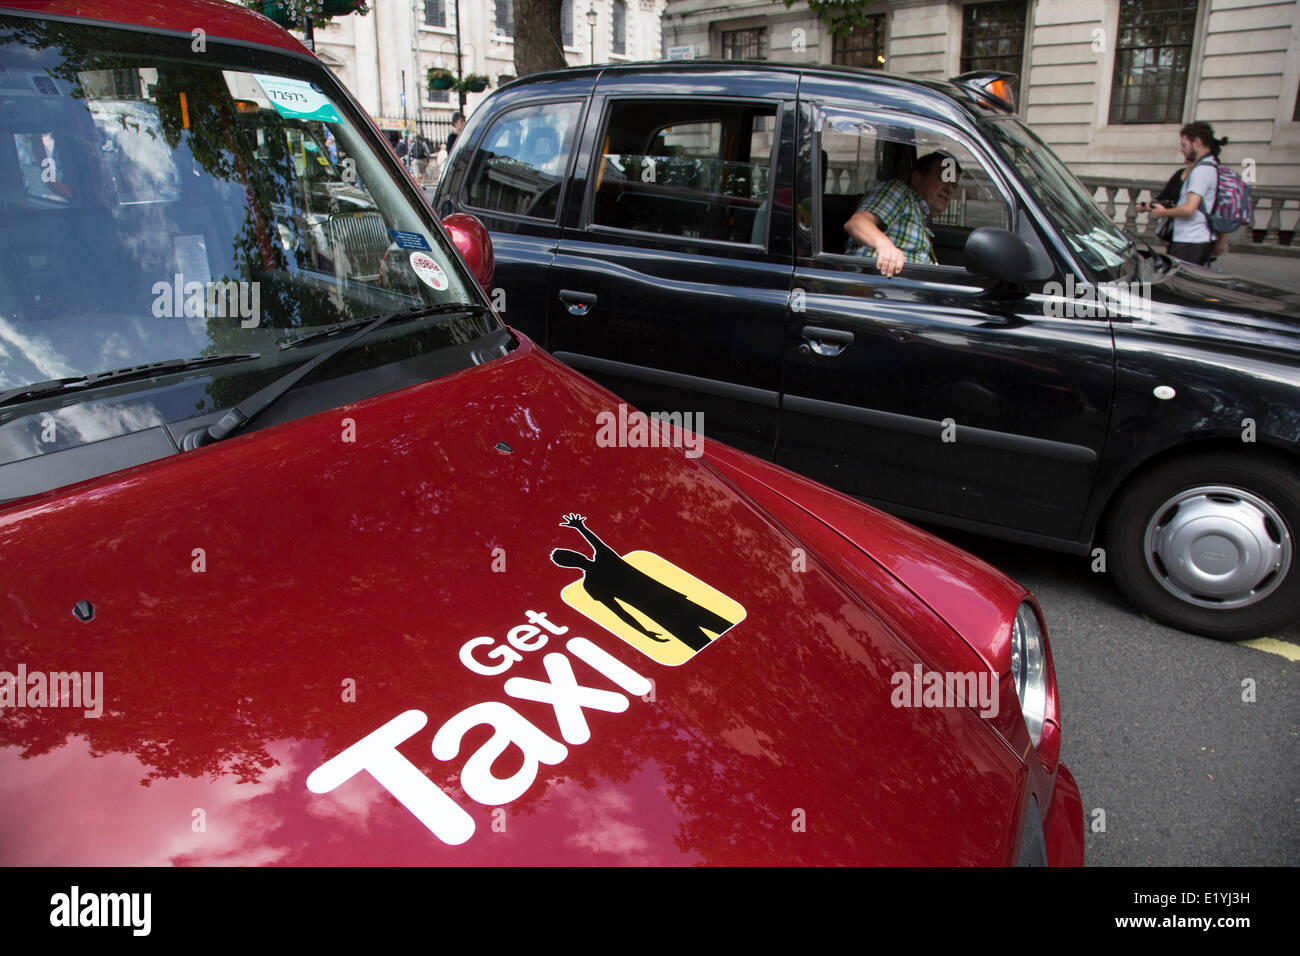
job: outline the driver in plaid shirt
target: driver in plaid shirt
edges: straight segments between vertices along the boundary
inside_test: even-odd
[[[879,271],[887,277],[897,274],[906,262],[934,264],[933,244],[925,219],[943,214],[956,192],[961,170],[955,159],[941,152],[933,152],[918,158],[906,182],[893,180],[878,184],[864,195],[857,210],[844,227],[850,238],[847,251],[851,254],[876,257]]]

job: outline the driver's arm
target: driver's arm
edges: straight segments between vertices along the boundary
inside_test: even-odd
[[[874,213],[861,209],[853,215],[844,226],[845,231],[858,243],[874,250],[876,254],[878,267],[882,275],[889,277],[899,273],[905,263],[905,256],[881,229],[882,223]]]

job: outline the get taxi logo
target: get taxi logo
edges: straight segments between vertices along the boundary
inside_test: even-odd
[[[737,602],[653,552],[638,550],[621,556],[586,527],[584,516],[568,513],[560,526],[577,530],[596,553],[591,557],[570,549],[555,549],[550,560],[558,566],[581,570],[584,576],[565,587],[561,593],[562,601],[658,663],[670,666],[682,665],[746,617],[746,610]]]

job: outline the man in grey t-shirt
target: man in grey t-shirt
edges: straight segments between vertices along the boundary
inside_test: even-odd
[[[1183,179],[1178,205],[1169,207],[1157,205],[1138,204],[1137,211],[1147,211],[1154,218],[1172,218],[1174,223],[1173,237],[1169,245],[1169,255],[1200,265],[1208,264],[1215,238],[1210,229],[1207,214],[1213,211],[1218,186],[1217,143],[1210,125],[1201,121],[1184,126],[1180,132],[1180,151],[1187,162],[1192,164]]]

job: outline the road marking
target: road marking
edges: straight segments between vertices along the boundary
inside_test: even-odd
[[[1238,643],[1242,646],[1249,647],[1281,656],[1293,662],[1300,661],[1300,646],[1273,638],[1260,638]]]

